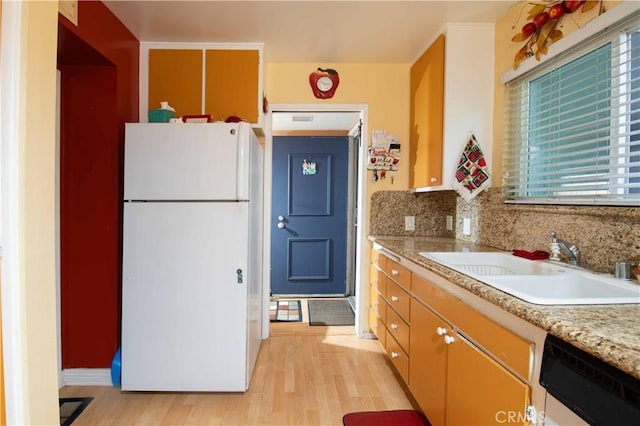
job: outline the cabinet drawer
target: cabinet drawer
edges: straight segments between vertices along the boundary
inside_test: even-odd
[[[387,275],[389,277],[401,286],[410,291],[411,285],[411,272],[406,268],[391,259],[387,259],[385,267],[383,269]]]
[[[386,325],[388,330],[394,337],[397,342],[398,342],[405,352],[409,353],[409,339],[410,331],[409,326],[396,312],[391,309],[389,309],[387,313]]]
[[[381,320],[386,323],[387,308],[387,304],[385,300],[375,288],[371,286],[370,303],[370,308],[374,311]]]
[[[409,294],[391,280],[387,280],[387,301],[390,307],[394,309],[406,322],[409,322],[410,304],[410,298]]]
[[[412,280],[412,290],[416,297],[431,307],[460,330],[460,332],[483,347],[509,366],[524,379],[530,379],[530,358],[532,351],[532,344],[494,322],[485,316],[444,291],[415,274]]]
[[[377,316],[376,311],[370,310],[370,319],[369,323],[371,331],[374,333],[381,344],[383,348],[387,345],[385,343],[386,339],[386,330],[384,322]]]
[[[386,277],[378,267],[374,265],[371,265],[370,272],[370,282],[371,286],[377,288],[379,293],[384,297],[386,297]]]
[[[387,257],[380,253],[372,249],[371,254],[371,262],[372,264],[377,266],[384,270],[385,266],[386,268]]]
[[[409,358],[391,334],[387,329],[386,346],[386,351],[392,363],[395,367],[398,372],[405,383],[408,383]]]

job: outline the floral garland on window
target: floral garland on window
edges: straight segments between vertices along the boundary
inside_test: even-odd
[[[582,14],[599,6],[598,16],[604,13],[604,0],[566,0],[562,1],[546,0],[542,0],[542,2],[526,2],[532,6],[527,16],[527,23],[522,27],[520,32],[514,35],[511,40],[515,42],[527,41],[516,54],[514,58],[514,69],[517,69],[522,61],[532,56],[539,60],[541,56],[547,54],[548,50],[548,46],[562,38],[564,35],[560,29],[562,20],[566,17],[581,9]]]

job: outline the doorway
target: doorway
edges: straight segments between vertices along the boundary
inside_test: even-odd
[[[347,136],[349,140],[349,170],[346,185],[348,189],[347,224],[346,294],[351,305],[356,314],[355,331],[360,335],[366,334],[366,309],[360,309],[362,294],[356,295],[362,273],[359,260],[366,247],[366,235],[361,235],[358,225],[363,220],[361,215],[366,214],[364,200],[367,185],[362,179],[364,167],[361,160],[363,147],[366,142],[367,122],[367,104],[352,104],[348,105],[336,104],[325,105],[319,104],[272,105],[272,111],[265,122],[268,134],[276,136],[288,135],[310,136],[310,128],[316,136]],[[271,227],[273,219],[269,213],[265,218],[265,267],[264,271],[265,283],[265,313],[268,312],[271,269]],[[271,164],[273,141],[267,136],[266,150],[265,179],[265,211],[271,213],[271,184],[273,168]],[[267,317],[263,327],[263,338],[269,337],[269,323]],[[329,126],[327,122],[334,122]],[[277,224],[277,214],[275,218]]]

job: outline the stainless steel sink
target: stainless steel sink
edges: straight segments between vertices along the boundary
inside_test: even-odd
[[[630,282],[592,273],[546,261],[532,261],[514,256],[506,252],[422,252],[420,255],[530,303],[546,305],[622,304],[640,303],[640,286]]]

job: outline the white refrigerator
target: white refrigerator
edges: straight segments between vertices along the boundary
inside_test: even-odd
[[[247,391],[261,343],[262,315],[262,291],[263,149],[247,123],[171,124],[126,124],[124,167],[121,386],[124,391]]]

